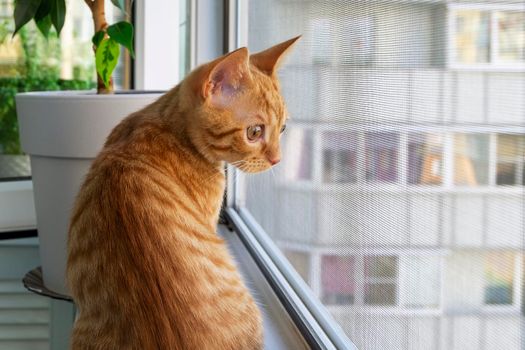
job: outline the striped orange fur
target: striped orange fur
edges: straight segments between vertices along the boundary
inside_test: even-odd
[[[247,172],[256,172],[268,169],[280,158],[279,136],[286,119],[286,112],[275,71],[285,53],[298,38],[294,38],[255,55],[250,55],[244,47],[196,69],[178,85],[151,105],[127,117],[112,131],[100,153],[94,161],[78,195],[70,222],[68,245],[67,282],[79,311],[72,335],[71,349],[232,349],[261,349],[263,345],[262,315],[243,281],[223,240],[215,233],[225,185],[224,162],[228,162]]]

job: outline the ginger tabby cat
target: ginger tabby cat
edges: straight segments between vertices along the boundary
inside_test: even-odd
[[[67,281],[79,311],[72,335],[71,349],[199,349],[261,349],[263,345],[262,317],[256,303],[242,280],[222,238],[215,233],[225,186],[224,161],[246,172],[265,171],[280,160],[280,135],[285,126],[286,112],[277,77],[276,70],[284,55],[299,38],[294,38],[250,57],[247,48],[242,48],[195,69],[183,81],[152,104],[126,118],[112,131],[100,153],[93,163],[77,197],[70,224],[68,246]]]

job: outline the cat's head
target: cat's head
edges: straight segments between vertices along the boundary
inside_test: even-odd
[[[266,170],[279,162],[281,157],[280,137],[286,127],[287,111],[282,97],[276,72],[285,55],[299,38],[299,36],[251,56],[246,48],[241,48],[198,68],[187,77],[183,84],[187,93],[191,95],[191,109],[187,129],[191,139],[198,151],[211,161],[225,161],[246,172],[258,172]]]

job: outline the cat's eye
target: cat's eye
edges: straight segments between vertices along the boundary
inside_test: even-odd
[[[263,133],[264,129],[264,125],[252,125],[254,126],[249,126],[247,129],[247,136],[248,140],[253,141],[255,141],[261,137]]]
[[[286,128],[286,124],[283,124],[281,128],[280,133],[283,133],[284,132]]]

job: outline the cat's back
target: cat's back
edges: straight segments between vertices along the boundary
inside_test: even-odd
[[[170,137],[170,130],[153,115],[137,113],[125,119],[110,135],[103,150],[94,162],[78,196],[71,222],[69,239],[68,280],[74,298],[79,307],[81,316],[76,323],[74,340],[93,342],[93,331],[101,335],[96,341],[116,342],[121,348],[162,349],[246,349],[257,348],[260,344],[260,314],[241,279],[222,240],[215,233],[215,225],[222,195],[223,177],[207,179],[211,175],[191,168],[196,166],[177,142]]]

